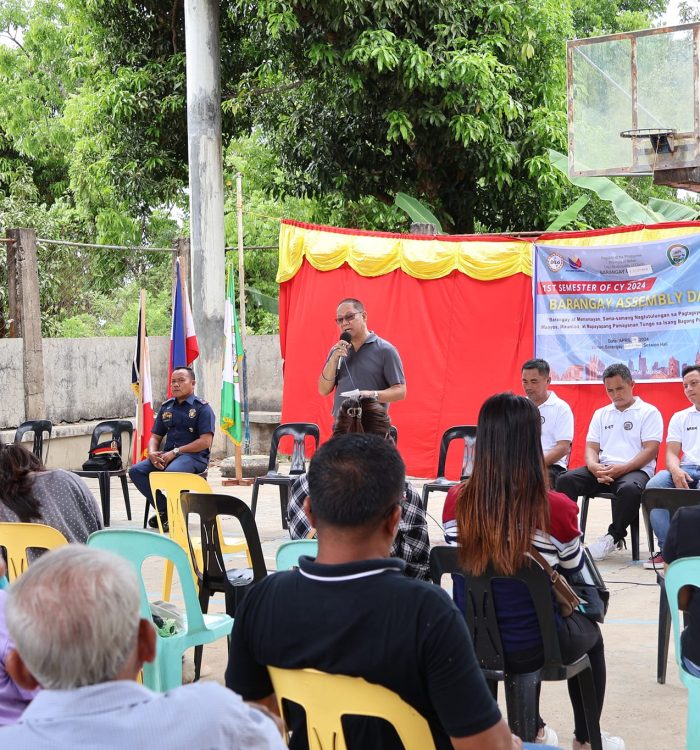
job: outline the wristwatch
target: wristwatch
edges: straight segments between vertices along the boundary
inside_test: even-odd
[[[172,451],[176,457],[179,455],[180,451],[179,447],[176,447],[172,449]]]
[[[379,400],[379,394],[377,390],[375,390],[373,394],[373,395],[376,400]]]

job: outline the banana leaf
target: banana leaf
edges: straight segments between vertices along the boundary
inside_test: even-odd
[[[579,197],[573,204],[559,214],[549,226],[548,226],[546,231],[558,231],[569,224],[576,219],[581,210],[590,202],[590,197],[585,195]]]
[[[279,305],[278,300],[268,295],[267,295],[252,287],[246,286],[245,291],[250,298],[254,306],[263,308],[266,311],[278,315],[279,313]]]
[[[581,188],[595,192],[600,198],[611,203],[618,219],[622,225],[645,224],[665,222],[666,218],[661,214],[643,205],[629,196],[624,190],[607,177],[570,177],[568,170],[568,156],[548,148],[549,159],[554,166],[567,176],[571,183]]]
[[[414,223],[429,223],[435,225],[437,233],[443,234],[442,227],[438,219],[426,206],[416,199],[402,192],[396,194],[395,203],[401,209],[406,212]]]
[[[663,216],[668,221],[686,221],[696,219],[700,211],[689,206],[664,199],[654,198],[650,198],[648,205],[653,211]]]

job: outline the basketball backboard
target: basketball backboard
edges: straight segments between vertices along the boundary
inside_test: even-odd
[[[697,190],[700,161],[700,116],[699,87],[700,23],[569,41],[567,45],[569,151],[569,171],[571,176],[614,175],[653,175],[656,182]]]

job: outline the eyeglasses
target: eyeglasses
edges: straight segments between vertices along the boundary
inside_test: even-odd
[[[358,315],[362,314],[358,311],[348,314],[343,317],[339,317],[335,318],[336,325],[341,325],[345,322],[349,323]]]

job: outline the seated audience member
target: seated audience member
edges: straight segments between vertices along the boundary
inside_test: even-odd
[[[101,512],[93,495],[83,480],[71,472],[61,469],[46,469],[35,455],[20,444],[0,445],[0,522],[30,522],[48,525],[60,531],[70,543],[85,543],[92,532],[102,528]]]
[[[489,398],[482,406],[478,419],[473,471],[469,479],[451,489],[446,500],[444,520],[455,521],[461,564],[474,575],[481,575],[491,563],[497,572],[508,575],[523,567],[533,546],[561,575],[570,576],[583,568],[583,556],[577,519],[578,509],[575,503],[561,493],[548,490],[541,446],[541,422],[539,412],[530,400],[510,393],[502,393]],[[543,649],[537,616],[529,596],[522,583],[515,581],[497,581],[493,583],[494,601],[507,665],[510,670],[523,673],[534,671],[542,665]],[[606,668],[602,636],[597,625],[578,611],[564,619],[556,614],[561,653],[565,662],[572,662],[587,653],[590,659],[598,702],[599,717],[602,711],[606,682]],[[568,685],[574,716],[573,750],[590,750],[589,736],[581,697],[576,680],[569,680]],[[539,718],[538,742],[558,744],[557,734]],[[603,750],[625,750],[623,739],[602,733]],[[446,539],[454,542],[453,531]]]
[[[700,506],[681,507],[675,514],[671,522],[665,539],[664,550],[665,568],[674,561],[686,557],[700,556]],[[685,669],[693,675],[700,678],[700,595],[697,587],[684,587],[679,596],[679,607],[689,612],[689,625],[681,632],[682,663]]]
[[[700,365],[688,365],[682,370],[683,386],[686,397],[691,401],[691,406],[674,414],[669,423],[666,441],[666,469],[659,472],[648,481],[646,488],[660,488],[697,489],[700,478]],[[651,511],[650,521],[659,541],[659,552],[649,558],[643,565],[648,569],[662,568],[664,562],[663,552],[665,535],[670,523],[669,513],[664,509],[657,508]]]
[[[266,665],[288,668],[315,668],[325,672],[362,677],[397,693],[429,721],[437,749],[480,750],[520,748],[520,740],[511,736],[477,664],[463,617],[441,587],[404,576],[405,562],[388,556],[400,521],[405,482],[404,465],[394,446],[377,435],[347,434],[330,439],[313,455],[308,474],[310,496],[304,501],[312,526],[317,529],[319,547],[317,559],[301,556],[299,570],[278,573],[261,580],[249,592],[237,612],[225,683],[248,700],[260,703],[275,711],[277,707]],[[355,717],[347,722],[348,750],[389,749],[403,747],[391,728],[375,719]],[[309,748],[303,713],[291,706],[288,725],[292,732],[290,749]]]
[[[390,552],[390,556],[401,558],[406,562],[405,573],[411,577],[427,580],[429,576],[429,553],[430,547],[425,514],[420,496],[408,481],[405,486],[401,518],[398,531]],[[369,433],[379,435],[394,444],[390,434],[391,424],[387,410],[373,397],[364,397],[359,399],[345,399],[339,409],[333,431],[334,436],[349,433]],[[292,539],[305,539],[315,533],[304,510],[304,503],[309,494],[307,474],[302,474],[292,483],[288,506],[288,518],[289,532]]]
[[[7,656],[14,646],[8,632],[4,613],[7,594],[5,590],[0,589],[0,727],[15,723],[34,696],[36,691],[24,690],[17,685],[7,672],[6,667]],[[5,564],[0,556],[0,578],[5,575]]]
[[[167,500],[163,493],[157,491],[155,501],[151,491],[149,475],[155,471],[179,472],[200,474],[207,469],[216,425],[216,417],[209,403],[195,394],[196,379],[193,369],[189,367],[177,367],[171,374],[172,397],[163,402],[156,416],[149,441],[147,457],[129,468],[129,475],[133,483],[149,503],[157,509],[164,531],[168,533]],[[158,519],[155,514],[147,521],[151,528],[158,528]]]
[[[549,389],[551,380],[549,363],[543,359],[532,359],[523,364],[521,370],[521,382],[527,398],[537,406],[541,416],[542,428],[542,435],[541,439],[545,465],[549,478],[549,484],[553,488],[559,475],[566,471],[574,433],[574,417],[570,406]]]
[[[597,410],[593,415],[586,440],[585,454],[586,466],[566,472],[557,479],[556,489],[575,501],[582,495],[593,496],[601,492],[614,493],[615,499],[612,504],[612,521],[606,534],[588,546],[594,559],[602,560],[624,546],[628,526],[638,516],[642,493],[649,479],[654,473],[657,453],[663,434],[663,419],[658,409],[633,395],[634,382],[626,365],[614,364],[606,368],[603,374],[603,384],[612,403]]]
[[[137,576],[129,562],[111,553],[74,544],[46,553],[11,586],[6,608],[7,625],[16,646],[9,654],[7,667],[14,680],[25,689],[42,688],[16,724],[0,730],[0,746],[17,750],[52,750],[78,747],[123,750],[151,750],[160,746],[169,750],[190,750],[194,748],[281,750],[285,747],[275,722],[217,683],[205,682],[182,686],[165,694],[155,693],[135,681],[144,663],[155,659],[156,635],[151,621],[140,618],[140,594]]]

